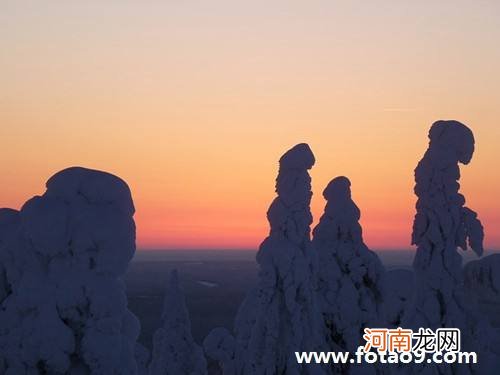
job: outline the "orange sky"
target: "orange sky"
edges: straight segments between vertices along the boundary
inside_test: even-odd
[[[44,181],[57,170],[77,164],[118,174],[130,184],[137,210],[138,248],[255,248],[267,233],[266,211],[273,197],[279,155],[298,142],[309,143],[318,160],[313,170],[313,210],[316,222],[323,209],[322,189],[331,178],[341,174],[351,178],[354,198],[361,209],[366,243],[375,249],[408,248],[414,211],[413,169],[427,147],[427,129],[436,119],[457,119],[469,125],[476,135],[477,151],[471,164],[463,169],[462,190],[471,208],[478,211],[486,229],[486,246],[500,249],[500,176],[499,159],[500,37],[500,2],[492,1],[395,2],[317,1],[147,1],[30,2],[6,1],[0,5],[0,139],[2,143],[0,165],[0,206],[19,208],[26,199],[44,191]]]

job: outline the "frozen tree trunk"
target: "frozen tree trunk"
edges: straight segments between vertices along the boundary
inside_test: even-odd
[[[124,285],[122,277],[135,251],[135,239],[134,208],[129,188],[124,181],[107,173],[81,168],[71,168],[62,171],[50,178],[44,195],[31,198],[19,211],[0,209],[0,373],[7,375],[64,374],[121,375],[136,374],[134,348],[140,327],[137,319],[128,311]]]
[[[322,194],[327,201],[324,213],[313,232],[313,245],[318,253],[319,262],[318,283],[318,288],[321,299],[321,307],[328,336],[330,350],[335,351],[340,350],[354,352],[360,345],[364,345],[363,334],[364,327],[380,327],[385,325],[385,317],[383,308],[384,284],[384,269],[376,254],[368,249],[362,239],[362,229],[359,223],[360,211],[351,198],[350,181],[345,177],[337,177],[330,182]]]
[[[195,343],[191,333],[191,325],[183,294],[179,286],[177,271],[173,271],[171,277],[165,296],[162,318],[162,325],[155,333],[153,339],[153,350],[151,363],[149,369],[149,375],[175,375],[179,374],[194,375],[203,375],[207,373],[207,364],[202,349]]]
[[[315,159],[308,145],[300,143],[281,156],[279,172],[276,182],[277,196],[272,203],[267,214],[270,225],[270,234],[261,245],[257,257],[259,268],[259,280],[255,290],[249,293],[239,311],[235,325],[236,340],[235,365],[237,374],[291,374],[322,373],[322,369],[313,365],[301,366],[297,364],[294,352],[319,350],[323,349],[322,320],[314,289],[313,270],[315,266],[314,255],[310,240],[310,227],[312,216],[310,211],[311,189],[311,179],[307,171],[314,165]]]
[[[475,212],[464,206],[466,200],[459,192],[459,183],[460,173],[458,163],[469,164],[474,151],[474,138],[470,129],[456,121],[437,121],[432,126],[429,133],[429,147],[415,170],[415,192],[418,198],[413,228],[412,243],[418,246],[413,265],[416,282],[415,298],[412,311],[405,324],[409,328],[427,327],[433,329],[444,327],[462,329],[462,350],[479,352],[480,364],[469,368],[463,365],[436,366],[439,373],[471,372],[488,373],[488,328],[480,319],[463,293],[462,258],[457,251],[458,246],[465,251],[468,245],[480,256],[483,251],[483,228]],[[423,371],[430,371],[428,367]]]

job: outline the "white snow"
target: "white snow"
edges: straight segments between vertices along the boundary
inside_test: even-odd
[[[319,262],[318,287],[321,300],[321,306],[327,332],[330,351],[346,351],[355,352],[359,345],[365,345],[362,336],[364,327],[380,327],[385,325],[385,314],[383,310],[384,294],[384,269],[376,254],[368,249],[362,239],[362,229],[359,223],[360,211],[351,197],[351,182],[344,176],[332,179],[322,194],[327,201],[324,213],[313,232],[313,245],[318,253]]]
[[[237,315],[235,326],[236,341],[235,360],[236,374],[263,374],[282,373],[286,370],[286,374],[311,373],[322,373],[321,368],[310,365],[301,367],[296,363],[294,352],[317,350],[323,349],[322,319],[314,288],[314,279],[315,255],[310,242],[310,226],[312,219],[310,208],[311,193],[311,180],[308,171],[315,163],[314,155],[307,144],[298,144],[283,155],[280,160],[280,166],[276,184],[277,196],[272,203],[267,214],[270,225],[270,234],[261,245],[257,257],[259,268],[258,286],[248,294]]]
[[[224,375],[233,375],[237,374],[237,366],[235,362],[235,354],[236,344],[234,338],[228,330],[221,327],[219,327],[214,329],[208,334],[203,343],[204,350],[207,356],[218,362]]]
[[[458,246],[466,251],[468,243],[478,255],[482,255],[483,228],[475,213],[464,206],[465,198],[459,192],[459,184],[460,172],[458,163],[469,164],[474,151],[474,138],[470,129],[456,121],[438,121],[433,124],[429,133],[430,142],[427,150],[415,171],[415,192],[418,198],[416,206],[417,212],[414,221],[412,243],[418,246],[413,265],[415,274],[416,288],[412,309],[405,321],[405,326],[409,328],[428,327],[434,330],[441,327],[459,328],[462,332],[462,346],[464,351],[477,351],[481,359],[480,365],[468,367],[470,373],[488,373],[489,359],[488,327],[484,319],[479,315],[476,305],[462,292],[462,257],[457,251]],[[453,367],[457,371],[456,366],[450,366],[446,373],[451,373]],[[460,366],[462,373],[466,373],[467,367]]]
[[[153,339],[153,347],[152,358],[149,370],[149,375],[175,375],[179,374],[194,375],[203,375],[207,373],[206,362],[202,349],[194,342],[191,332],[191,325],[183,294],[179,286],[178,275],[176,270],[172,271],[169,285],[166,291],[163,310],[161,327],[155,333]]]
[[[2,269],[0,323],[0,368],[0,373],[8,375],[39,374],[71,374],[124,375],[137,373],[134,356],[135,343],[140,327],[138,320],[128,311],[124,284],[121,279],[135,251],[135,226],[133,218],[134,208],[129,188],[124,181],[108,173],[75,167],[60,171],[48,181],[46,193],[28,200],[19,212],[12,210],[0,209],[0,269]]]
[[[482,298],[500,301],[500,254],[493,254],[483,258],[467,263],[464,268],[464,283],[466,288],[475,293],[477,297]]]

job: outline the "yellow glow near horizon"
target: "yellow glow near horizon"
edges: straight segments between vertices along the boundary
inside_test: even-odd
[[[413,169],[427,147],[427,130],[436,119],[456,119],[470,126],[476,137],[477,150],[471,164],[462,168],[462,190],[470,207],[478,212],[486,230],[486,246],[500,249],[500,189],[499,150],[500,38],[500,3],[458,1],[437,3],[384,1],[371,4],[348,1],[266,2],[198,1],[184,2],[74,1],[23,4],[8,1],[0,5],[0,41],[3,47],[0,62],[0,138],[3,144],[0,165],[0,206],[19,208],[29,197],[43,192],[46,179],[60,169],[74,165],[100,169],[119,175],[130,184],[137,210],[138,246],[144,248],[255,248],[267,233],[266,211],[274,195],[274,184],[279,156],[296,143],[309,142],[317,161],[312,171],[314,195],[312,207],[316,222],[323,211],[322,190],[331,178],[344,174],[352,180],[353,196],[361,210],[366,243],[373,248],[409,248],[415,198],[413,194]]]

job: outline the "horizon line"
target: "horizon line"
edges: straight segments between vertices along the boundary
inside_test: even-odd
[[[146,252],[163,251],[258,251],[259,247],[253,248],[227,247],[181,247],[177,248],[173,247],[137,247],[136,251]],[[376,248],[370,248],[371,251],[393,252],[400,251],[408,251],[415,252],[416,248],[408,247],[410,248],[382,248],[378,247]],[[485,249],[483,253],[500,253],[500,249]],[[470,249],[464,251],[459,248],[456,249],[465,254],[472,253]]]

